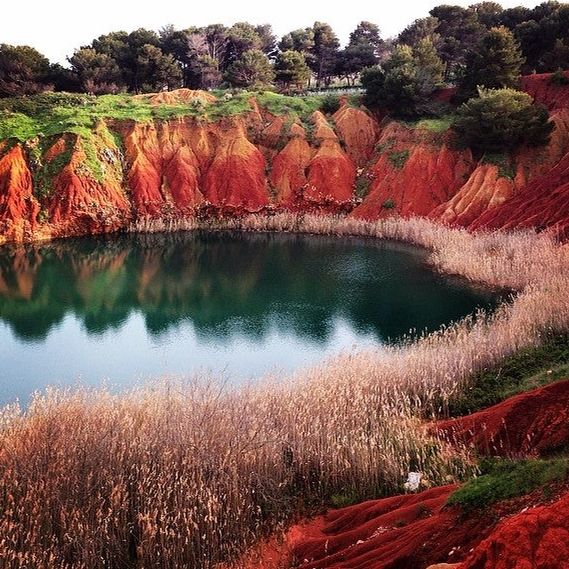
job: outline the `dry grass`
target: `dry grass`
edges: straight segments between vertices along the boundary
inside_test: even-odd
[[[400,239],[431,248],[433,264],[440,270],[496,286],[505,286],[519,291],[511,303],[502,306],[494,315],[469,319],[428,336],[386,349],[344,355],[289,379],[269,379],[261,386],[232,391],[205,377],[182,383],[163,383],[116,397],[102,391],[52,392],[37,397],[29,409],[5,408],[0,418],[0,558],[5,568],[208,568],[235,555],[261,535],[287,523],[297,512],[310,510],[335,494],[363,497],[399,490],[408,469],[421,469],[433,485],[462,476],[471,469],[468,456],[427,435],[419,425],[420,419],[465,386],[473,372],[525,346],[536,344],[547,330],[567,330],[569,322],[569,251],[547,237],[532,234],[474,235],[417,219],[367,223],[347,219],[278,215],[270,217],[252,216],[216,223],[209,228],[292,231]],[[187,228],[196,222],[141,222],[136,229],[154,231]]]

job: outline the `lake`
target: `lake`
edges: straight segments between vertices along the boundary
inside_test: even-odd
[[[169,234],[128,235],[66,240],[25,246],[0,246],[0,402],[27,401],[32,392],[50,385],[108,385],[112,390],[131,386],[150,378],[188,376],[205,370],[235,383],[275,372],[287,373],[342,351],[398,341],[411,331],[433,330],[482,308],[493,309],[501,299],[498,293],[469,285],[465,281],[436,273],[427,265],[427,253],[419,248],[391,242],[353,238],[272,234],[182,232]]]

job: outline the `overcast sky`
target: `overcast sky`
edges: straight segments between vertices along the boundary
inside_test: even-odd
[[[378,0],[263,0],[200,0],[196,2],[185,2],[178,0],[82,0],[3,0],[0,10],[0,43],[32,45],[52,60],[64,63],[77,47],[88,44],[99,35],[118,30],[130,31],[142,27],[157,30],[170,23],[179,29],[215,23],[230,25],[238,21],[247,21],[253,24],[270,23],[279,37],[290,30],[311,25],[316,19],[330,23],[344,44],[350,32],[363,19],[379,24],[384,38],[395,35],[415,19],[426,16],[432,7],[446,2],[466,6],[476,1],[428,0],[389,0],[385,2]],[[505,7],[520,5],[533,7],[540,3],[521,0],[506,0],[500,3]]]

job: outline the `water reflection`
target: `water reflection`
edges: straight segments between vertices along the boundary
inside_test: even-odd
[[[267,357],[277,365],[288,361],[292,347],[306,342],[324,352],[342,325],[349,341],[356,344],[359,337],[379,341],[397,340],[411,328],[432,330],[477,308],[495,305],[496,296],[433,273],[425,264],[425,253],[413,248],[391,243],[292,235],[176,233],[170,234],[109,237],[63,241],[24,247],[0,248],[0,324],[0,345],[13,345],[20,359],[0,373],[0,380],[13,374],[26,380],[26,345],[33,344],[35,356],[56,332],[64,336],[57,341],[78,341],[73,335],[82,334],[81,355],[87,359],[90,347],[101,349],[102,336],[115,342],[133,342],[128,357],[136,360],[138,352],[167,338],[168,350],[190,352],[212,343],[219,347],[260,345],[269,336],[279,338]],[[240,357],[246,364],[239,372],[256,375],[260,371],[244,352]],[[125,362],[117,361],[114,368],[125,376],[133,373]],[[134,320],[142,318],[145,327],[133,341]],[[62,361],[57,376],[65,379],[67,372]],[[174,372],[186,373],[192,371],[185,365]],[[193,340],[181,333],[192,329]],[[185,340],[176,346],[176,334]],[[81,375],[98,374],[92,368]]]

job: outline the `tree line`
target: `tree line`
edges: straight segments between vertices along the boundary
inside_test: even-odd
[[[255,26],[243,21],[228,27],[220,24],[178,30],[170,25],[157,32],[141,28],[129,33],[122,31],[106,34],[79,48],[68,59],[69,67],[51,63],[33,47],[0,44],[0,97],[14,96],[52,90],[100,94],[123,92],[141,93],[181,87],[208,89],[223,87],[253,88],[274,85],[284,91],[301,90],[309,85],[326,86],[339,79],[351,86],[357,82],[364,69],[376,69],[375,83],[384,85],[404,85],[404,98],[417,108],[424,94],[443,84],[461,84],[466,93],[468,81],[471,92],[481,78],[469,74],[476,56],[499,30],[508,37],[505,46],[492,48],[512,51],[506,55],[517,59],[511,63],[524,74],[569,69],[569,4],[550,1],[533,8],[520,7],[505,9],[496,2],[483,2],[466,7],[443,5],[433,8],[427,17],[417,19],[395,38],[385,39],[381,37],[379,25],[362,21],[351,33],[347,45],[342,47],[331,25],[317,21],[310,27],[294,30],[278,39],[269,24]]]

